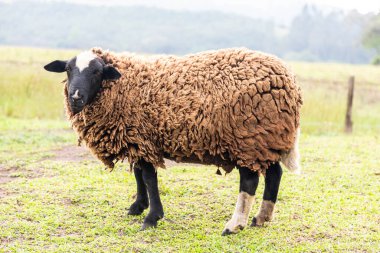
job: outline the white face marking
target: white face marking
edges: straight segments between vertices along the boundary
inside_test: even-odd
[[[76,68],[77,66],[80,72],[82,71],[89,66],[90,61],[96,58],[96,55],[93,53],[89,51],[85,51],[81,53],[76,57]]]
[[[247,225],[250,211],[251,211],[252,207],[255,197],[250,195],[246,192],[240,192],[238,196],[238,199],[236,204],[235,211],[232,217],[226,225],[224,231],[228,230],[231,233],[237,233]]]
[[[79,90],[77,89],[72,97],[74,99],[79,99],[80,98],[79,94]]]

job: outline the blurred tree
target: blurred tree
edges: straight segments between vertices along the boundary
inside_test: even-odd
[[[352,63],[368,62],[371,57],[371,52],[362,46],[360,39],[363,30],[369,19],[367,15],[363,15],[355,11],[346,14],[341,11],[324,12],[312,5],[305,5],[301,12],[294,18],[289,29],[289,33],[286,39],[288,49],[283,57],[294,60],[323,61],[338,61]]]
[[[274,54],[290,60],[313,61],[334,61],[352,63],[368,63],[375,54],[375,50],[366,49],[362,42],[362,34],[372,16],[364,15],[354,11],[347,13],[318,8],[312,5],[306,5],[294,19],[290,26],[280,26],[269,19],[258,19],[232,14],[210,11],[197,12],[187,11],[177,11],[135,6],[103,6],[76,4],[66,2],[46,1],[12,1],[8,3],[0,1],[0,44],[83,49],[98,46],[118,51],[128,51],[152,53],[185,54],[204,50],[231,47],[245,47]]]
[[[377,54],[373,60],[373,64],[380,65],[380,11],[369,23],[364,33],[363,39],[363,43],[366,47],[375,49]]]

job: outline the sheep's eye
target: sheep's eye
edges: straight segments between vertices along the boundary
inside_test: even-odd
[[[100,74],[100,70],[95,70],[94,69],[93,74],[96,75]]]
[[[66,69],[67,72],[70,72],[71,71],[71,67],[69,66],[67,66]]]

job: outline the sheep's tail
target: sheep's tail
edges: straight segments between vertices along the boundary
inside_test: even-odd
[[[281,161],[288,169],[296,174],[300,174],[301,172],[300,159],[300,155],[299,151],[298,144],[300,133],[300,128],[298,128],[296,134],[295,141],[293,146],[289,151],[281,153]]]

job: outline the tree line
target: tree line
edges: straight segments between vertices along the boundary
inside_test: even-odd
[[[246,47],[275,54],[285,59],[309,61],[331,61],[353,63],[369,63],[376,53],[371,44],[372,39],[364,40],[363,37],[373,22],[373,15],[363,15],[354,11],[347,13],[337,11],[325,12],[313,6],[306,5],[302,10],[293,20],[289,26],[280,26],[269,20],[256,19],[238,15],[207,11],[197,12],[164,10],[159,8],[120,6],[92,6],[61,2],[26,2],[19,1],[10,3],[0,3],[0,45],[17,45],[58,48],[86,48],[97,46],[118,51],[131,51],[149,53],[185,54],[204,50],[228,47]]]

